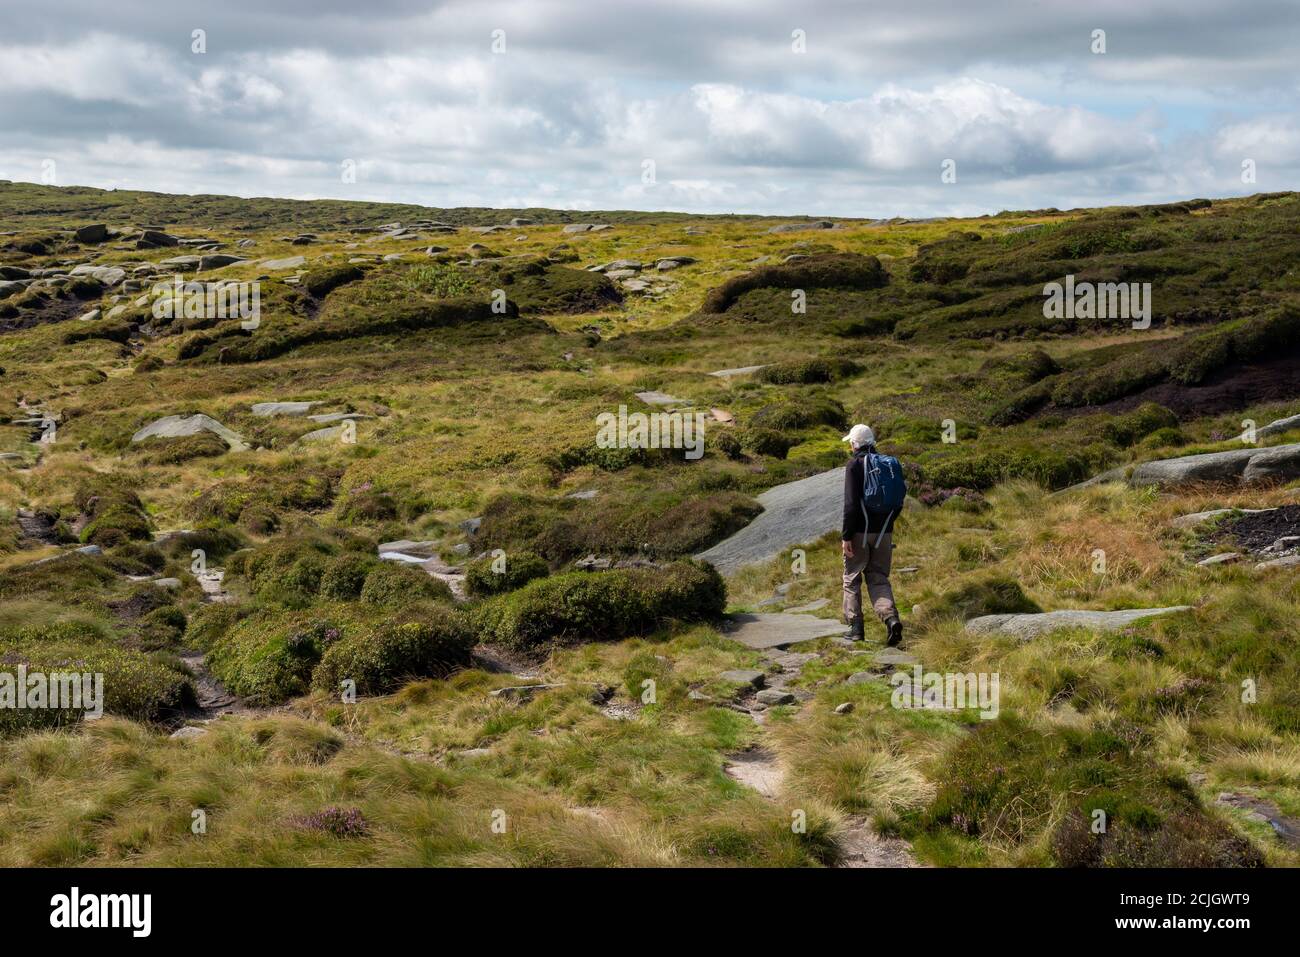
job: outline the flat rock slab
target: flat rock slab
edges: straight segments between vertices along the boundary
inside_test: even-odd
[[[303,266],[306,262],[305,256],[296,256],[280,259],[269,259],[262,262],[261,264],[264,268],[275,271],[291,269]]]
[[[983,616],[971,619],[966,624],[967,631],[977,634],[1004,634],[1027,640],[1055,630],[1066,628],[1084,628],[1101,631],[1116,631],[1143,619],[1192,610],[1192,605],[1159,608],[1131,609],[1112,611],[1062,610],[1036,614],[1004,614]]]
[[[794,614],[801,614],[808,613],[819,610],[830,604],[830,600],[826,598],[819,598],[808,603],[787,609],[787,613]]]
[[[719,679],[727,682],[759,688],[763,687],[765,682],[765,673],[759,670],[747,669],[733,669],[720,674]]]
[[[272,401],[252,404],[251,408],[252,414],[259,416],[299,416],[306,415],[312,407],[321,403],[317,401]]]
[[[874,653],[874,660],[878,665],[887,666],[910,666],[920,664],[919,660],[914,655],[897,648],[886,648]]]
[[[751,374],[765,367],[765,365],[753,365],[751,366],[739,367],[714,371],[708,374],[712,376],[722,378],[729,378],[744,375]]]
[[[1277,509],[1253,509],[1221,508],[1180,516],[1172,520],[1171,526],[1181,528],[1191,528],[1210,520],[1223,516],[1235,514],[1260,514],[1275,511]]]
[[[811,542],[841,526],[844,468],[838,468],[814,476],[771,488],[756,497],[765,510],[754,521],[730,537],[694,557],[711,562],[723,575],[729,575],[748,565],[764,562],[793,546]]]
[[[725,773],[733,779],[753,789],[768,798],[775,798],[781,789],[783,774],[773,753],[757,748],[751,751],[735,753],[727,756],[727,763],[723,765]]]
[[[1214,555],[1201,560],[1196,563],[1198,567],[1212,566],[1231,563],[1238,561],[1242,558],[1242,554],[1235,552],[1227,552]]]
[[[657,391],[644,391],[635,393],[636,398],[649,405],[661,406],[684,405],[690,404],[688,400],[682,399]]]
[[[1300,428],[1300,414],[1269,422],[1271,423],[1259,428],[1256,434],[1259,436],[1267,436],[1281,433],[1294,429]]]
[[[844,626],[834,621],[814,618],[809,616],[778,613],[761,614],[739,614],[732,616],[733,622],[727,636],[751,649],[760,650],[785,647],[797,643],[840,633]]]
[[[1133,469],[1128,480],[1131,486],[1155,485],[1165,487],[1198,482],[1226,482],[1233,481],[1248,484],[1269,480],[1286,481],[1300,476],[1300,443],[1266,448],[1250,448],[1182,457],[1143,463]]]
[[[212,432],[225,440],[233,451],[246,451],[248,446],[242,437],[205,414],[200,414],[189,416],[173,415],[162,418],[138,430],[132,437],[131,442],[140,442],[151,437],[171,438],[195,435],[204,431]]]
[[[437,548],[438,542],[430,540],[421,541],[407,540],[399,540],[380,544],[377,549],[379,553],[392,552],[402,552],[412,556],[423,554],[426,558],[433,557],[437,554]]]

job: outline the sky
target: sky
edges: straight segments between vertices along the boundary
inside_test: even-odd
[[[410,202],[431,206],[535,207],[870,217],[972,215],[1017,209],[1144,203],[1300,189],[1300,0],[989,0],[807,0],[797,3],[727,0],[220,0],[0,0],[0,179],[169,192]]]

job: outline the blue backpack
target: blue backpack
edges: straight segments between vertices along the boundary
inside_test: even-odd
[[[863,458],[864,474],[863,505],[866,514],[893,514],[901,511],[907,490],[901,464],[895,457],[869,451]]]

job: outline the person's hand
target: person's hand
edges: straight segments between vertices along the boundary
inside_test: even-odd
[[[852,558],[854,553],[852,540],[842,540],[842,554],[846,557]]]

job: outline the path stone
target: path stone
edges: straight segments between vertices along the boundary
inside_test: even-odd
[[[233,451],[246,451],[249,447],[242,437],[205,414],[200,413],[190,416],[173,415],[159,419],[137,431],[132,437],[131,442],[140,442],[150,437],[158,437],[171,438],[195,435],[204,431],[212,432],[225,440]]]
[[[779,613],[734,614],[727,636],[751,649],[758,650],[787,647],[792,644],[840,633],[845,627],[837,622],[808,616]]]
[[[903,839],[882,837],[876,834],[867,820],[862,818],[853,818],[837,842],[841,850],[842,858],[837,866],[844,868],[907,868],[919,866],[913,856],[910,844]]]
[[[771,706],[785,705],[794,703],[796,697],[791,693],[780,689],[772,688],[758,691],[755,697],[759,702]]]
[[[1192,610],[1192,606],[1183,605],[1159,608],[1131,609],[1112,611],[1064,610],[1034,614],[1001,614],[976,617],[966,622],[967,631],[977,634],[1006,634],[1026,641],[1057,629],[1079,627],[1102,631],[1117,631],[1142,619]]]
[[[657,391],[645,391],[635,393],[636,398],[649,405],[660,406],[685,405],[692,404],[687,400],[682,399]]]
[[[874,654],[874,660],[878,665],[895,667],[902,666],[913,666],[921,663],[915,656],[898,648],[884,648]]]
[[[840,715],[851,713],[853,710],[853,702],[844,702],[834,707],[834,714],[842,714]]]
[[[830,600],[826,598],[819,598],[808,603],[787,609],[786,612],[790,614],[804,614],[819,610],[830,604]]]
[[[763,748],[755,748],[748,751],[734,753],[727,756],[724,771],[729,777],[771,799],[775,798],[780,792],[784,776],[773,753]]]
[[[724,575],[729,575],[748,565],[764,562],[791,547],[811,542],[838,528],[841,522],[844,468],[838,468],[808,478],[776,486],[760,494],[756,499],[765,509],[751,523],[730,537],[694,557],[710,562]]]
[[[765,673],[759,670],[747,669],[732,669],[719,674],[719,679],[732,683],[751,686],[756,689],[764,687],[765,682]]]
[[[845,683],[853,685],[870,683],[884,680],[884,676],[880,673],[863,671],[854,673],[849,676]]]

